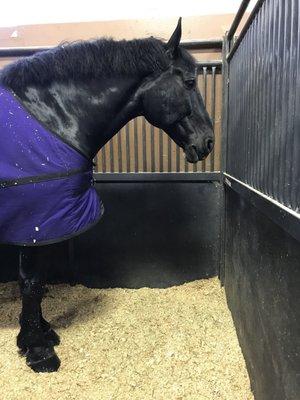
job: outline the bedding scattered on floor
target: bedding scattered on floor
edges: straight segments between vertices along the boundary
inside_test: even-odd
[[[18,355],[15,340],[18,330],[18,317],[20,310],[19,290],[16,283],[0,284],[0,391],[2,400],[45,400],[208,400],[253,400],[244,360],[238,342],[230,313],[227,307],[224,291],[220,286],[217,277],[166,289],[89,289],[82,286],[71,287],[66,285],[51,286],[43,305],[44,314],[60,335],[61,343],[56,349],[62,363],[60,371],[50,374],[36,374],[27,367],[24,359]]]

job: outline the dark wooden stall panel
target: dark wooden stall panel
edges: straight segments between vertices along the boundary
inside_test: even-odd
[[[87,286],[104,287],[166,287],[197,279],[215,276],[219,267],[220,219],[220,183],[213,182],[186,181],[178,178],[173,181],[165,179],[139,182],[133,181],[102,181],[96,185],[105,207],[105,213],[101,222],[93,229],[75,239],[74,244],[74,256],[77,280]]]
[[[245,358],[256,400],[299,400],[300,394],[300,246],[298,241],[293,238],[256,208],[229,187],[226,191],[226,225],[226,265],[225,285],[229,307],[232,313],[238,336]]]
[[[58,282],[82,283],[91,287],[166,287],[197,279],[215,276],[219,267],[220,243],[221,188],[218,175],[207,174],[207,179],[201,174],[156,174],[150,174],[146,177],[141,174],[123,174],[110,179],[107,173],[105,179],[99,173],[96,187],[105,205],[105,213],[101,221],[91,230],[71,240],[48,246],[49,257],[45,257],[44,267],[49,269],[49,282]],[[0,246],[0,282],[16,280],[18,276],[18,252],[16,246]]]

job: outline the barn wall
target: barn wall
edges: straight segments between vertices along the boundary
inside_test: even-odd
[[[298,400],[300,391],[300,306],[300,270],[299,266],[300,254],[300,246],[299,242],[252,204],[243,196],[228,187],[226,191],[226,233],[225,286],[229,307],[233,316],[239,340],[246,362],[256,400]]]
[[[220,224],[221,196],[219,176],[208,175],[206,181],[202,174],[176,175],[161,174],[153,175],[125,174],[110,177],[99,174],[97,180],[96,187],[105,205],[105,214],[99,224],[89,231],[68,242],[50,246],[51,256],[45,259],[45,267],[50,269],[50,280],[68,282],[79,282],[91,287],[144,287],[165,287],[197,279],[215,276],[219,268],[220,246]],[[17,279],[18,256],[16,248],[2,245],[0,253],[0,281]]]
[[[166,287],[197,279],[215,276],[219,267],[220,203],[220,184],[216,182],[189,181],[181,179],[168,178],[164,176],[157,179],[134,180],[124,181],[124,176],[119,180],[100,180],[97,186],[105,205],[105,214],[102,221],[96,228],[77,238],[74,242],[75,256],[79,280],[88,285],[99,286],[144,287]]]
[[[128,39],[153,36],[165,40],[169,38],[177,23],[177,18],[152,18],[150,19],[143,19],[111,21],[84,22],[34,25],[26,25],[14,27],[0,27],[0,47],[49,46],[53,46],[58,44],[63,41],[69,41],[81,39],[89,39],[104,36],[113,37],[116,39]],[[216,15],[185,17],[183,19],[183,40],[205,39],[220,39],[228,29],[234,17],[234,13],[224,15]],[[206,51],[202,57],[203,60],[208,60],[208,57],[216,57],[210,51]],[[17,37],[12,37],[12,33],[17,31]]]
[[[299,0],[259,0],[256,5],[248,24],[230,50],[229,46],[230,38],[225,40],[228,55],[224,59],[224,80],[230,84],[224,86],[224,148],[226,152],[224,174],[225,192],[224,269],[221,274],[226,290],[227,297],[247,365],[256,400],[298,400],[300,392],[300,311],[299,307],[300,293],[300,225],[299,202],[300,197],[299,152],[300,107],[299,96],[299,45],[300,41],[299,20]]]

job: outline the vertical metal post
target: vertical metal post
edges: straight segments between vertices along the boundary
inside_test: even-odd
[[[151,157],[151,172],[155,172],[155,155],[154,138],[154,127],[155,126],[151,125],[150,130],[150,139]]]
[[[106,161],[106,148],[105,145],[102,149],[102,172],[105,173],[107,172]]]
[[[176,146],[176,172],[180,172],[180,150],[179,146]]]
[[[143,118],[142,123],[142,143],[143,161],[143,172],[147,172],[147,159],[146,136],[146,122],[145,118]]]
[[[188,169],[189,165],[185,157],[184,166],[185,172],[188,172]]]
[[[129,128],[130,130],[129,124],[128,122],[125,128],[126,134],[126,171],[127,173],[130,172],[130,133]]]
[[[119,172],[121,173],[123,172],[122,159],[122,154],[121,137],[121,132],[118,132],[117,136],[117,140],[118,156],[118,162]]]
[[[229,89],[229,65],[227,61],[226,56],[228,53],[230,44],[227,35],[225,35],[223,43],[223,49],[222,53],[223,57],[223,81],[222,96],[223,100],[222,111],[222,125],[221,166],[221,173],[226,172],[226,159],[228,127],[228,111]],[[225,186],[222,181],[221,200],[222,208],[221,212],[220,225],[220,234],[221,238],[220,243],[220,257],[219,278],[221,282],[221,286],[225,284],[226,258],[226,199]]]
[[[215,107],[216,109],[215,100],[215,92],[216,74],[216,68],[214,65],[212,68],[211,95],[211,100],[212,104],[211,109],[211,116],[213,127],[214,131],[215,129]],[[211,171],[213,171],[215,170],[214,155],[214,148],[211,153]]]
[[[203,97],[205,108],[207,105],[207,67],[203,67],[203,72],[204,86],[204,90]],[[206,171],[206,163],[205,158],[202,162],[202,170],[203,172]]]
[[[113,138],[112,138],[109,143],[110,149],[110,171],[111,173],[115,172],[114,163],[114,158],[115,160],[114,153]]]
[[[135,171],[137,174],[138,170],[138,129],[137,118],[135,118],[134,121],[134,151]]]
[[[170,137],[171,136],[167,136],[168,150],[168,172],[171,172],[172,170],[172,141]]]
[[[163,162],[164,156],[163,151],[164,153],[163,144],[163,132],[160,128],[159,130],[159,148],[160,162],[159,171],[162,172],[163,172],[164,168]]]

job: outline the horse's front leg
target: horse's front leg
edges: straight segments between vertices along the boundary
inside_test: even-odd
[[[46,320],[43,325],[41,313],[41,304],[45,288],[45,274],[38,256],[42,248],[31,248],[29,247],[20,249],[20,265],[19,276],[20,290],[22,298],[22,309],[20,317],[20,321],[21,329],[17,338],[17,344],[22,354],[26,356],[26,363],[36,372],[50,372],[58,370],[60,365],[60,361],[55,352],[52,344],[47,338],[44,330],[49,331],[50,327],[46,326]]]
[[[52,329],[50,323],[43,318],[41,304],[40,307],[40,316],[41,326],[44,333],[45,337],[46,340],[49,345],[56,346],[60,344],[60,338],[58,334]]]

